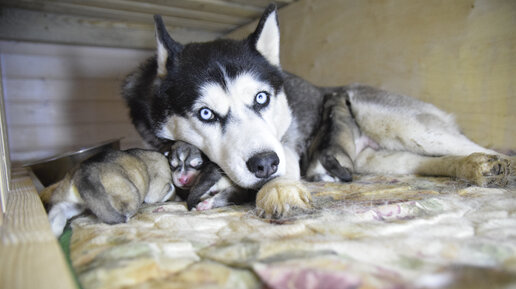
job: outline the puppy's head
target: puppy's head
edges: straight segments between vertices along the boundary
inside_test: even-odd
[[[184,46],[174,41],[167,32],[160,16],[155,17],[157,42],[157,68],[155,84],[156,94],[152,109],[152,116],[158,123],[156,130],[159,137],[187,142],[201,149],[213,162],[217,163],[234,182],[245,188],[257,188],[271,178],[283,175],[285,171],[285,156],[281,140],[290,125],[292,116],[283,87],[283,77],[280,66],[279,55],[279,32],[276,7],[271,4],[264,13],[255,31],[242,41],[228,40],[220,40],[204,43],[192,43]]]

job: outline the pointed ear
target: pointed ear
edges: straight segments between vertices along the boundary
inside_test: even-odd
[[[178,53],[183,49],[182,45],[172,39],[167,31],[161,16],[159,15],[154,15],[155,27],[156,31],[155,31],[157,43],[157,75],[161,78],[165,77],[167,73],[167,65],[173,65]]]
[[[259,52],[273,65],[280,66],[280,61],[279,57],[280,49],[280,36],[276,5],[271,3],[266,9],[261,18],[256,29],[249,37],[252,46]]]

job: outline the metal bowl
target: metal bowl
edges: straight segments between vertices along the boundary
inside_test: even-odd
[[[66,153],[22,165],[25,167],[30,168],[33,174],[41,184],[44,187],[48,186],[64,178],[67,172],[78,164],[90,157],[91,157],[107,149],[120,149],[120,139],[112,139],[90,147],[85,147],[73,152]],[[43,188],[38,188],[39,184],[35,183],[38,191]]]

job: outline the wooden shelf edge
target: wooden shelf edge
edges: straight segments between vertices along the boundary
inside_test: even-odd
[[[72,275],[68,267],[63,253],[51,230],[46,213],[36,190],[25,169],[13,170],[11,183],[12,189],[7,196],[7,207],[4,216],[3,223],[0,228],[0,288],[42,288],[67,289],[76,288]]]

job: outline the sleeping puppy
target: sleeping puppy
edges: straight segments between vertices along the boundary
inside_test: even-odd
[[[44,189],[41,194],[42,201],[50,208],[48,215],[52,230],[56,236],[61,235],[67,221],[71,218],[78,215],[88,209],[103,222],[110,224],[126,222],[136,213],[143,202],[148,203],[164,202],[174,197],[175,189],[172,183],[172,174],[166,158],[159,152],[137,149],[131,149],[125,151],[107,150],[86,160],[66,174],[63,180]]]
[[[187,202],[188,209],[204,210],[236,204],[240,204],[251,201],[253,193],[238,187],[225,176],[220,168],[215,164],[207,159],[198,148],[182,141],[178,141],[169,145],[164,154],[168,159],[172,172],[172,179],[177,190],[176,195]]]

